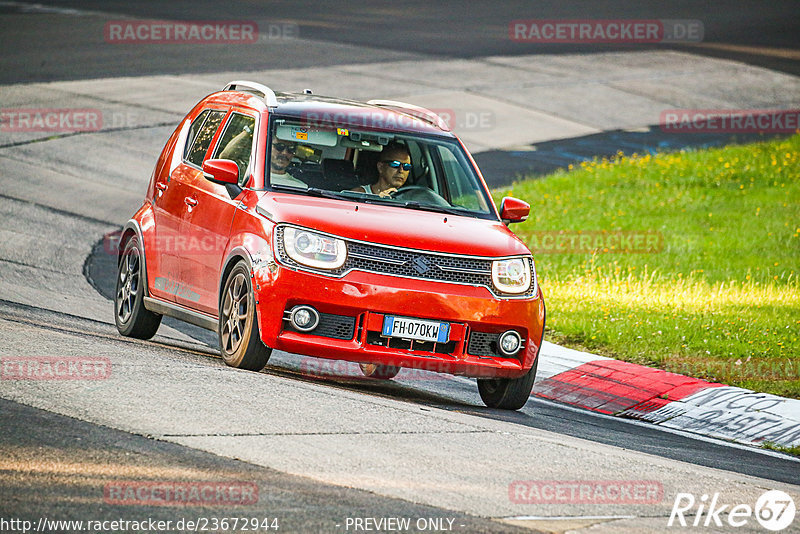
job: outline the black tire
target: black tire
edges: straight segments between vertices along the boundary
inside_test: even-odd
[[[273,350],[265,345],[260,337],[256,316],[255,301],[253,294],[249,269],[242,260],[229,273],[220,296],[220,307],[218,333],[221,354],[224,362],[229,366],[252,371],[259,371],[265,367]]]
[[[114,308],[115,321],[118,331],[124,336],[148,340],[154,336],[161,322],[162,316],[146,309],[143,302],[146,278],[142,256],[137,237],[133,236],[126,243],[119,263],[115,289]]]
[[[400,367],[367,363],[359,363],[363,375],[369,378],[388,380],[393,378],[400,372]]]
[[[516,379],[507,379],[503,378],[495,379],[478,379],[478,388],[481,398],[487,407],[511,410],[517,410],[522,408],[526,403],[530,396],[534,383],[537,371],[539,357],[538,354],[530,371],[521,377]]]

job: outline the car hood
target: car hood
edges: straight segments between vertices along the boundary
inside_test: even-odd
[[[280,193],[265,193],[258,202],[258,212],[276,223],[288,223],[355,240],[400,247],[455,254],[497,257],[524,254],[530,254],[528,249],[502,222],[392,206],[386,206]]]

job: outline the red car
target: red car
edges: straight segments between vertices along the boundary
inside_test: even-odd
[[[473,158],[440,117],[426,109],[394,101],[359,102],[300,93],[276,93],[261,84],[236,81],[199,102],[173,132],[158,159],[143,204],[121,231],[114,317],[120,334],[143,339],[153,337],[164,314],[217,332],[224,363],[241,369],[262,370],[274,349],[318,357],[359,362],[366,376],[389,380],[405,367],[476,377],[481,397],[488,407],[519,409],[527,402],[534,381],[545,322],[545,307],[530,251],[506,226],[526,219],[530,209],[527,203],[507,196],[497,211]]]

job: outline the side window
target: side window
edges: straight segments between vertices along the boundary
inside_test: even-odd
[[[207,117],[210,111],[209,110],[205,110],[195,118],[190,127],[183,152],[183,159],[187,159],[190,150],[196,138],[199,131]]]
[[[252,148],[255,119],[249,116],[238,113],[232,113],[225,130],[218,144],[214,153],[213,158],[226,159],[234,161],[237,165],[239,169],[239,183],[242,183],[250,161]]]
[[[189,139],[191,145],[187,152],[186,159],[188,162],[200,167],[204,159],[204,157],[215,134],[225,115],[225,111],[209,111],[203,124],[199,129],[194,139]],[[190,138],[193,133],[190,130]],[[193,123],[192,129],[196,128]],[[189,141],[186,145],[189,146]]]

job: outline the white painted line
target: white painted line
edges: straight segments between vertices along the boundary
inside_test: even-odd
[[[55,14],[73,16],[85,16],[89,15],[98,16],[113,16],[108,12],[90,10],[67,8],[63,8],[59,7],[27,2],[4,1],[0,3],[0,7],[14,7],[18,8],[24,13]]]
[[[600,520],[604,519],[608,520],[623,519],[635,519],[639,516],[616,515],[612,516],[522,516],[502,517],[503,520],[516,520],[520,521],[529,520],[595,520]]]

